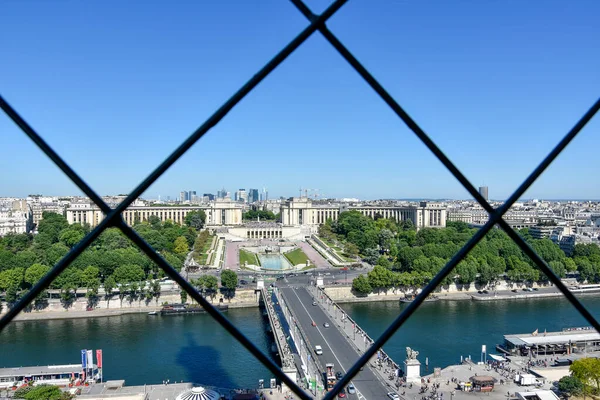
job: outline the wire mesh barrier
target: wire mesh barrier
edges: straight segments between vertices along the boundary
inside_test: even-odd
[[[600,324],[567,288],[539,255],[508,225],[503,216],[537,179],[595,115],[600,107],[599,98],[566,135],[515,191],[503,205],[496,209],[492,207],[442,151],[408,114],[326,26],[325,22],[343,6],[347,0],[335,0],[322,14],[316,15],[300,0],[290,0],[311,23],[303,30],[235,93],[153,171],[114,209],[110,208],[93,190],[42,138],[9,104],[4,98],[0,96],[0,107],[8,116],[105,214],[105,218],[62,259],[0,319],[0,332],[68,267],[106,228],[117,227],[172,279],[195,300],[225,329],[277,377],[302,399],[312,399],[311,395],[303,390],[294,382],[266,355],[262,352],[196,290],[122,219],[121,213],[140,196],[169,168],[206,133],[217,124],[249,93],[317,30],[323,35],[326,39],[451,173],[489,214],[489,220],[454,256],[447,264],[369,348],[327,394],[324,398],[328,400],[334,398],[419,307],[429,294],[433,292],[468,253],[495,225],[499,225],[520,248],[564,295],[586,320],[600,333]]]

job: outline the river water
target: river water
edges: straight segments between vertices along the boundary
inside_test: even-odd
[[[159,383],[164,380],[194,382],[229,388],[256,387],[259,379],[269,380],[271,374],[215,322],[207,315],[169,316],[149,316],[145,314],[130,314],[114,317],[62,320],[14,322],[0,334],[0,367],[79,363],[81,349],[104,349],[104,379],[125,379],[127,385]],[[483,302],[465,301],[441,301],[424,304],[383,348],[399,363],[405,358],[405,347],[410,347],[420,352],[419,359],[425,372],[425,358],[429,358],[429,371],[435,366],[445,366],[458,363],[461,355],[479,359],[482,344],[486,344],[490,353],[495,352],[494,345],[501,342],[504,334],[532,332],[536,329],[553,331],[568,327],[588,325],[565,299],[545,299]],[[384,330],[406,305],[400,305],[396,302],[344,304],[343,308],[374,338]],[[246,309],[231,309],[225,315],[265,353],[269,352],[272,340],[266,333],[267,323],[258,308]],[[600,297],[582,297],[586,305],[594,315],[600,316]]]
[[[480,361],[482,345],[486,345],[488,354],[498,353],[494,346],[503,342],[503,335],[510,334],[530,333],[538,329],[538,333],[559,331],[566,327],[590,326],[565,298],[547,298],[494,301],[441,301],[425,303],[412,315],[383,348],[393,360],[401,364],[406,357],[406,346],[420,352],[418,359],[422,362],[422,373],[427,372],[426,357],[429,362],[429,371],[433,372],[433,367],[443,367],[460,363],[460,357],[471,356],[474,361]],[[409,304],[394,302],[378,302],[376,303],[365,303],[343,304],[342,306],[357,323],[375,340]],[[580,298],[584,305],[596,318],[600,318],[600,297],[587,295]]]

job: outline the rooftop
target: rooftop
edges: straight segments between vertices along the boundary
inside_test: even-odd
[[[77,373],[82,371],[82,364],[69,364],[67,365],[38,366],[30,367],[0,368],[0,378],[4,377],[25,376],[40,375],[44,374],[47,375],[58,374]],[[97,367],[94,365],[94,369]]]

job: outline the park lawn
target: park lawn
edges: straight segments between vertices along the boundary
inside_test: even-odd
[[[211,236],[209,240],[207,240],[202,249],[199,253],[199,259],[196,259],[196,262],[201,265],[207,265],[208,254],[207,253],[212,245],[213,241],[215,240],[215,236]]]
[[[297,266],[295,265],[302,264],[306,264],[308,259],[306,255],[302,250],[298,248],[290,252],[285,253],[284,255],[292,265]]]
[[[248,266],[249,265],[260,265],[256,255],[255,254],[242,249],[240,249],[239,252],[240,266],[244,266],[247,261]]]

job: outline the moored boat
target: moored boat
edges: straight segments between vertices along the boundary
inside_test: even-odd
[[[400,299],[400,302],[403,303],[411,303],[417,297],[415,296],[411,296],[409,297],[405,297],[404,299]],[[440,300],[438,299],[440,298],[434,295],[430,295],[423,301],[426,302],[432,302]]]
[[[160,315],[170,315],[187,314],[191,314],[206,313],[206,310],[202,307],[198,305],[176,304],[169,304],[164,306],[160,311]],[[218,310],[222,312],[228,310],[228,305],[220,304],[213,306]]]

